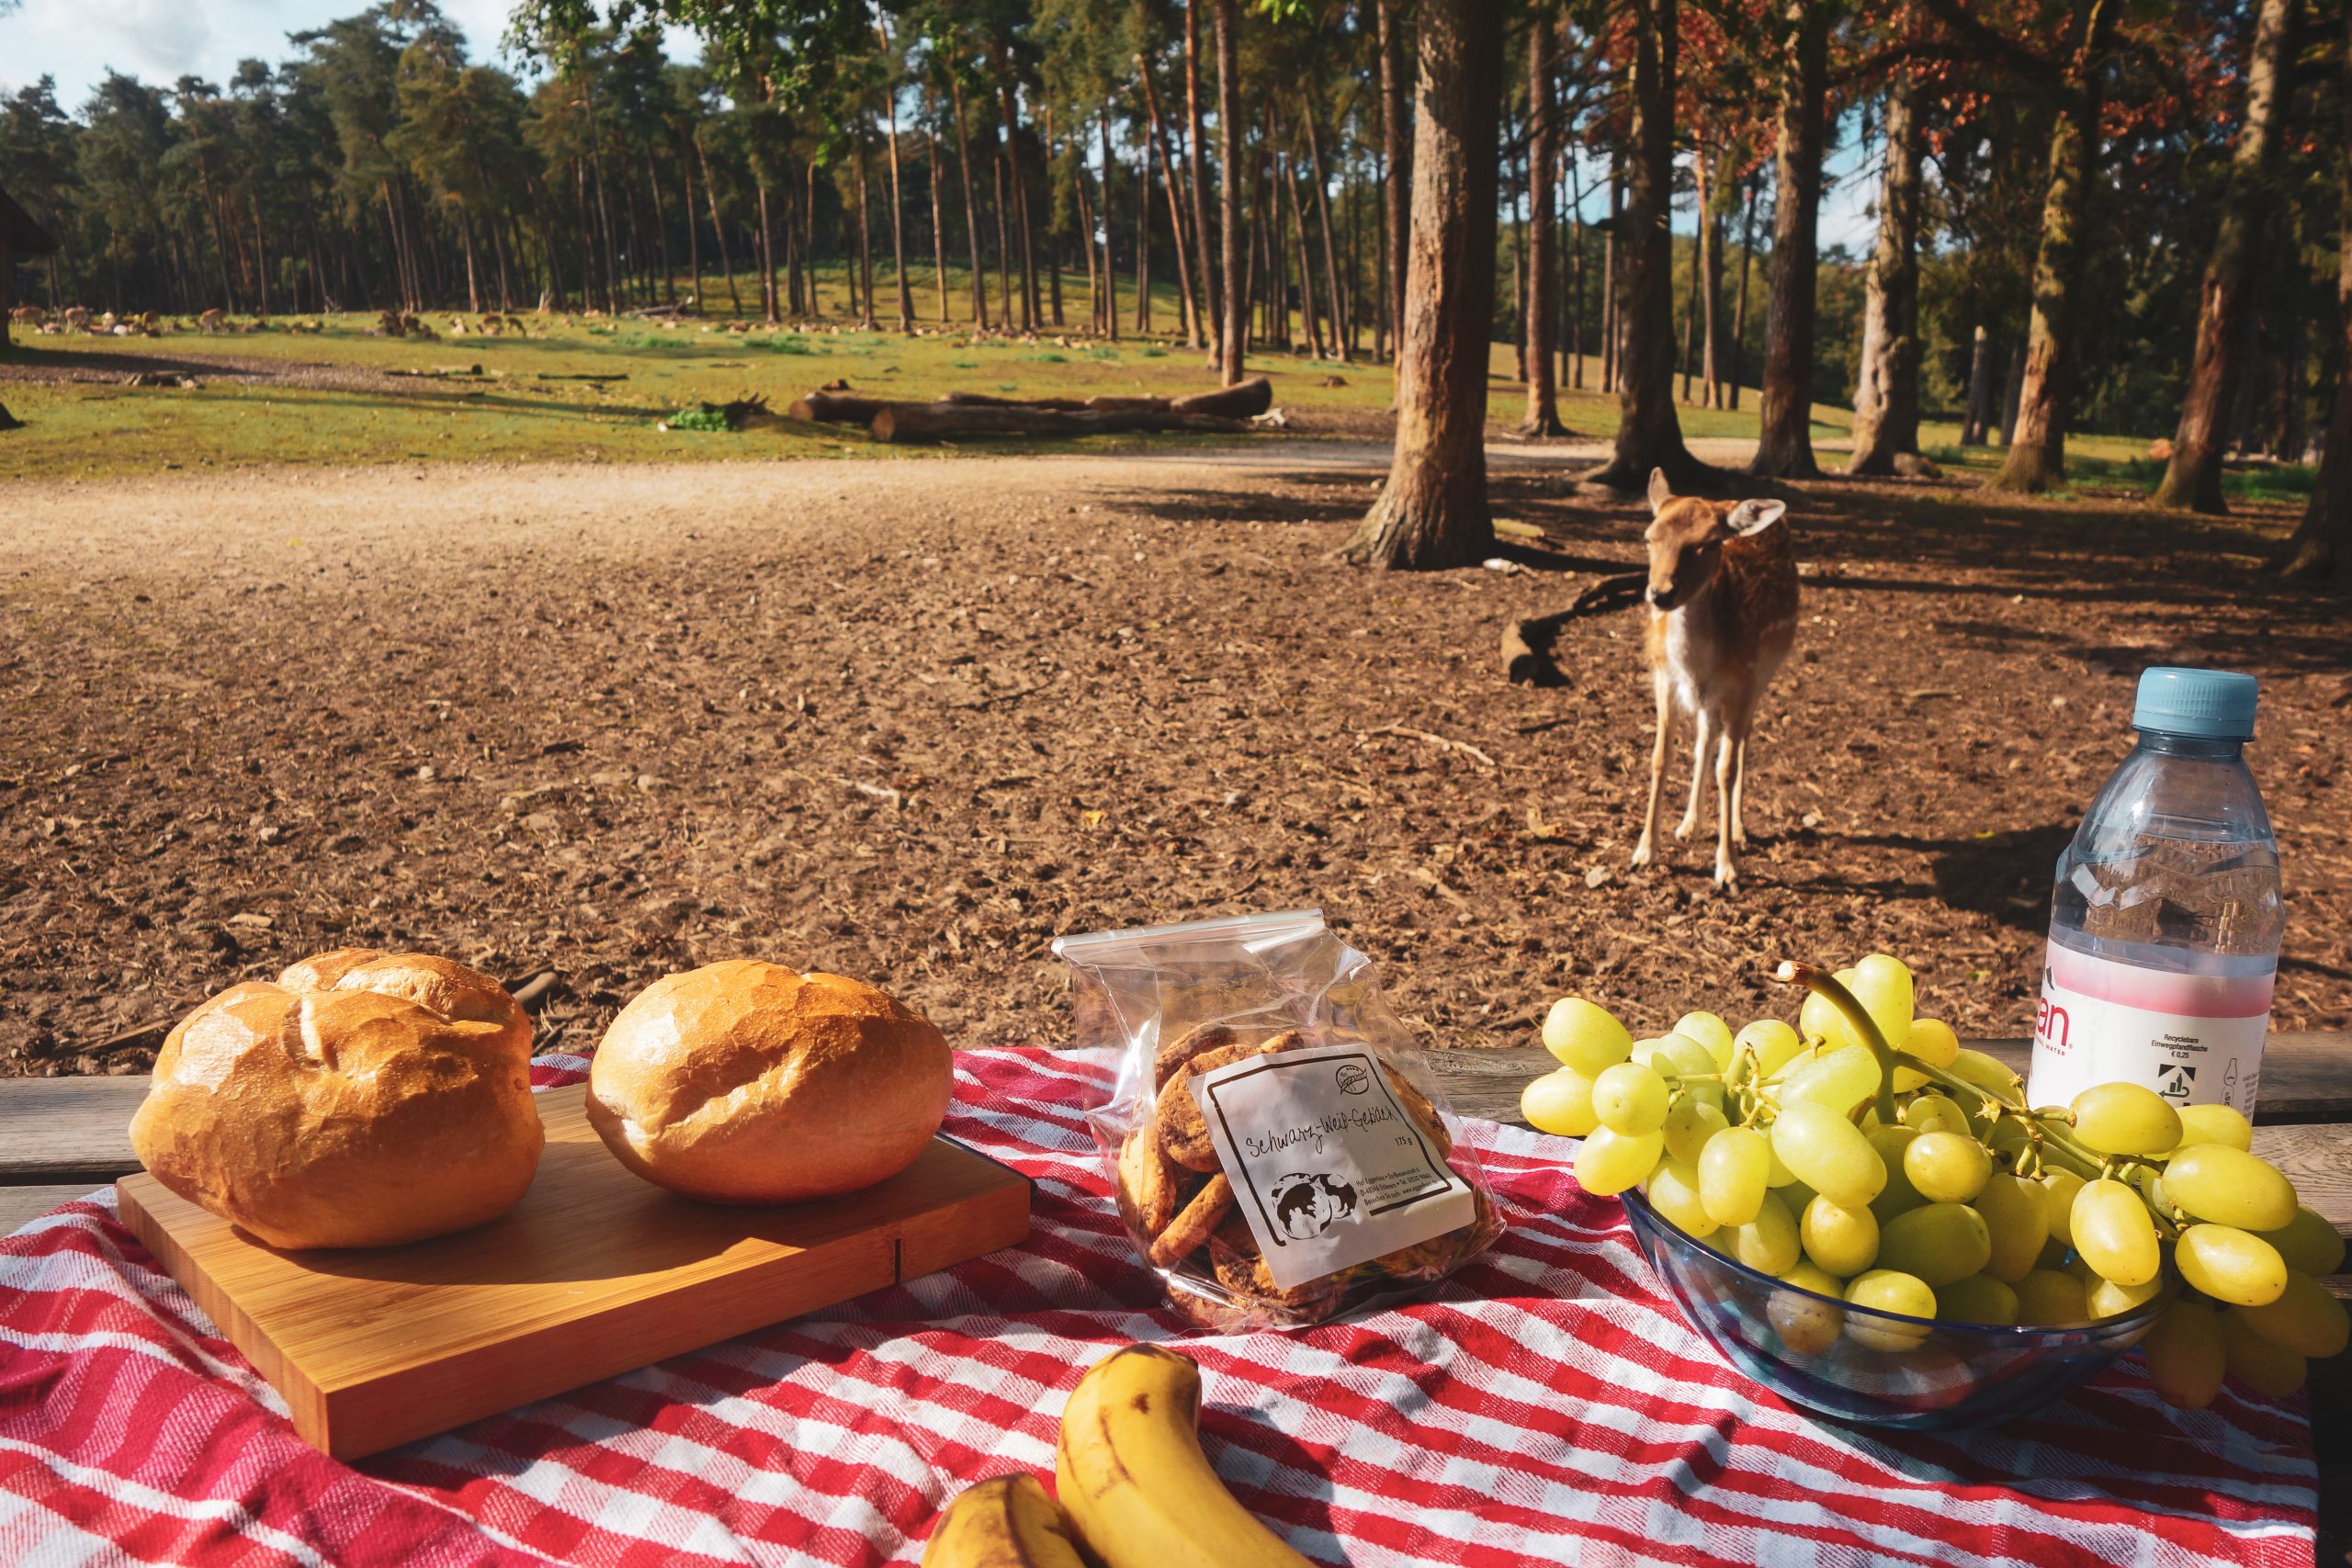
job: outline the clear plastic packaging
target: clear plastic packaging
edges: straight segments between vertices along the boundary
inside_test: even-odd
[[[1503,1228],[1476,1156],[1459,1143],[1459,1124],[1407,1032],[1383,1001],[1368,959],[1336,938],[1315,909],[1059,938],[1054,951],[1075,968],[1076,1043],[1123,1050],[1113,1099],[1089,1114],[1131,1236],[1181,1312],[1198,1325],[1226,1331],[1318,1323],[1429,1288],[1488,1247]]]

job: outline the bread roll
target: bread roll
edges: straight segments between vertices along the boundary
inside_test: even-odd
[[[274,1246],[287,1249],[390,1246],[468,1228],[504,1213],[530,1186],[545,1140],[529,1086],[530,1021],[494,979],[446,959],[346,948],[293,964],[275,982],[243,982],[204,1003],[169,1034],[158,1056],[152,1089],[130,1124],[133,1150],[164,1187]]]
[[[879,1182],[909,1166],[934,1135],[945,1114],[952,1088],[952,1052],[941,1032],[921,1015],[857,980],[737,959],[663,978],[640,992],[614,1020],[593,1060],[587,1105],[589,1119],[614,1154],[639,1175],[687,1196],[723,1203],[781,1203],[841,1194]]]

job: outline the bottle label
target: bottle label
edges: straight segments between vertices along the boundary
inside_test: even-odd
[[[2253,1115],[2275,972],[2250,976],[2188,976],[2052,946],[2035,1029],[2028,1089],[2030,1105],[2063,1105],[2096,1084],[2122,1080],[2147,1087],[2177,1106],[2219,1102]]]
[[[1475,1216],[1472,1190],[1446,1162],[1370,1049],[1357,1046],[1255,1055],[1201,1075],[1191,1082],[1235,1199],[1277,1288],[1285,1290],[1468,1225]]]

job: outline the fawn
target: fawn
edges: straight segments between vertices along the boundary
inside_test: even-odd
[[[1645,642],[1657,703],[1657,726],[1647,806],[1641,837],[1630,862],[1634,868],[1650,863],[1670,733],[1677,707],[1693,714],[1696,727],[1689,803],[1675,836],[1688,839],[1697,828],[1710,748],[1713,747],[1718,826],[1714,882],[1726,891],[1737,886],[1733,851],[1747,848],[1742,812],[1747,748],[1758,700],[1792,649],[1795,627],[1799,581],[1781,502],[1750,499],[1727,507],[1671,493],[1662,470],[1654,470],[1647,491],[1654,519],[1646,531],[1650,617]]]

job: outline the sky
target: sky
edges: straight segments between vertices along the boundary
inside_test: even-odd
[[[361,10],[368,0],[21,0],[21,8],[0,16],[0,92],[11,92],[45,73],[56,77],[58,100],[70,113],[77,109],[109,68],[163,85],[191,73],[221,83],[245,57],[277,62],[293,52],[286,37]],[[1870,245],[1874,175],[1866,149],[1857,147],[1850,118],[1826,171],[1832,181],[1820,215],[1820,243],[1864,254]],[[445,15],[465,32],[473,59],[516,68],[497,52],[512,0],[439,0]],[[669,48],[681,59],[695,53],[690,37],[673,34]],[[1693,219],[1687,211],[1676,214],[1676,230],[1691,233]],[[1589,217],[1605,213],[1605,195],[1587,203]]]

